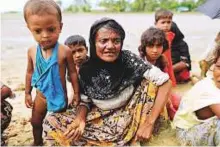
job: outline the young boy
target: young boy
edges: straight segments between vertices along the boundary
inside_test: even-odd
[[[26,75],[25,96],[25,103],[28,108],[32,108],[32,116],[31,123],[33,128],[34,144],[36,146],[43,145],[42,130],[43,130],[42,125],[43,120],[47,112],[47,110],[51,112],[57,112],[64,111],[67,105],[66,81],[65,80],[66,70],[68,70],[73,88],[74,88],[74,98],[77,102],[80,100],[79,91],[79,87],[77,78],[77,74],[71,54],[71,50],[65,46],[58,43],[59,34],[61,33],[62,25],[62,18],[61,11],[58,5],[52,0],[30,0],[25,4],[24,11],[24,18],[26,22],[28,28],[32,34],[38,45],[29,48],[27,57],[28,57],[27,71]],[[37,90],[35,99],[33,103],[31,94],[32,87],[35,87]]]
[[[139,52],[142,59],[147,61],[161,69],[161,71],[168,73],[168,65],[166,57],[162,54],[168,49],[168,43],[166,39],[165,33],[161,30],[160,29],[152,27],[143,32],[143,33],[141,37],[141,44],[138,49]],[[180,100],[180,97],[173,93],[172,92],[167,105],[167,107],[168,113],[171,120],[172,120],[178,108]]]
[[[78,35],[72,35],[74,36],[70,36],[66,39],[65,44],[66,45],[70,48],[72,52],[72,56],[75,64],[77,66],[75,66],[77,70],[77,73],[81,64],[82,66],[82,62],[83,64],[87,59],[88,61],[88,55],[87,57],[88,50],[85,39],[82,36]]]
[[[157,11],[156,10],[155,17],[155,24],[156,28],[163,30],[166,35],[166,38],[168,42],[168,48],[163,54],[166,56],[168,64],[168,73],[172,82],[173,86],[177,85],[176,84],[176,81],[172,65],[171,49],[172,39],[173,41],[175,34],[169,30],[171,30],[171,27],[173,14],[172,12],[167,10],[162,9]]]
[[[69,36],[66,40],[64,44],[69,47],[72,52],[73,61],[74,61],[77,72],[78,73],[80,66],[87,60],[88,60],[89,57],[87,56],[88,50],[85,39],[81,36],[79,35],[72,35],[74,36]],[[71,87],[70,89],[70,84],[67,84],[67,88],[69,101],[69,104],[72,104],[72,101],[75,101],[71,99],[73,98],[73,91]],[[70,81],[70,78],[68,73],[67,78],[67,80]]]

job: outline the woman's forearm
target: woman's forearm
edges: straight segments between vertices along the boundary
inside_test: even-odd
[[[78,105],[77,116],[76,117],[85,122],[86,122],[86,117],[88,112],[88,108],[86,106],[82,105],[80,105],[79,107]]]
[[[170,80],[168,81],[161,86],[159,87],[155,102],[154,106],[153,107],[149,117],[149,122],[147,123],[151,123],[153,124],[155,122],[159,115],[162,110],[166,104],[168,99],[168,95],[169,96],[172,85],[171,81]]]

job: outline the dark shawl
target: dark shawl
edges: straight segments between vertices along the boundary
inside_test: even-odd
[[[143,78],[143,75],[146,70],[151,68],[151,65],[146,63],[136,55],[128,51],[121,51],[118,58],[113,62],[106,62],[97,57],[96,52],[95,44],[96,34],[99,29],[106,26],[107,23],[109,28],[115,30],[121,37],[122,45],[125,37],[125,32],[123,28],[115,20],[108,18],[102,18],[93,24],[90,30],[90,36],[89,40],[90,44],[90,59],[85,63],[81,67],[79,73],[79,80],[81,89],[81,93],[85,94],[90,98],[103,100],[112,98],[112,97],[117,95],[126,88],[139,81]]]
[[[180,30],[175,22],[173,22],[171,26],[171,30],[175,35],[175,36],[172,43],[171,47],[172,63],[175,64],[181,61],[183,61],[187,63],[188,63],[189,67],[188,68],[190,71],[191,67],[191,60],[189,50],[189,48],[187,44],[183,39],[184,39],[184,35],[183,34]]]

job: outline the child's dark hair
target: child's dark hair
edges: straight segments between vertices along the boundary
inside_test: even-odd
[[[67,45],[81,45],[85,46],[88,51],[86,44],[86,42],[84,38],[85,37],[83,37],[79,35],[71,35],[73,36],[69,36],[66,40],[64,44]]]
[[[143,32],[142,36],[141,37],[141,44],[138,48],[139,53],[141,58],[144,59],[146,55],[146,47],[148,46],[152,46],[156,43],[163,46],[163,52],[168,49],[168,43],[166,39],[165,33],[161,30],[157,28],[151,27],[150,28]]]
[[[157,22],[161,19],[164,18],[168,18],[172,19],[173,15],[173,13],[171,11],[163,9],[159,9],[161,10],[157,10],[155,13],[155,22]]]
[[[41,15],[46,13],[47,14],[53,14],[51,10],[51,8],[55,8],[53,9],[57,10],[57,17],[60,22],[62,22],[62,15],[61,10],[60,8],[54,0],[28,0],[24,7],[23,11],[24,15],[24,18],[27,24],[28,17],[27,19],[28,15],[28,14],[35,15]]]

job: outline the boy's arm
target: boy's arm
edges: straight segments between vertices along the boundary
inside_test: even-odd
[[[79,88],[78,78],[74,62],[72,57],[72,53],[70,49],[68,48],[66,49],[67,53],[66,51],[67,61],[67,67],[70,79],[70,81],[72,85],[74,92],[74,96],[73,100],[77,103],[75,104],[78,105],[80,100],[80,95],[79,97],[80,93]]]
[[[31,47],[28,51],[27,58],[28,58],[27,63],[26,79],[25,86],[25,103],[28,108],[32,108],[33,104],[32,100],[31,91],[32,91],[31,80],[34,69],[33,65],[33,61],[31,57],[32,51]]]

